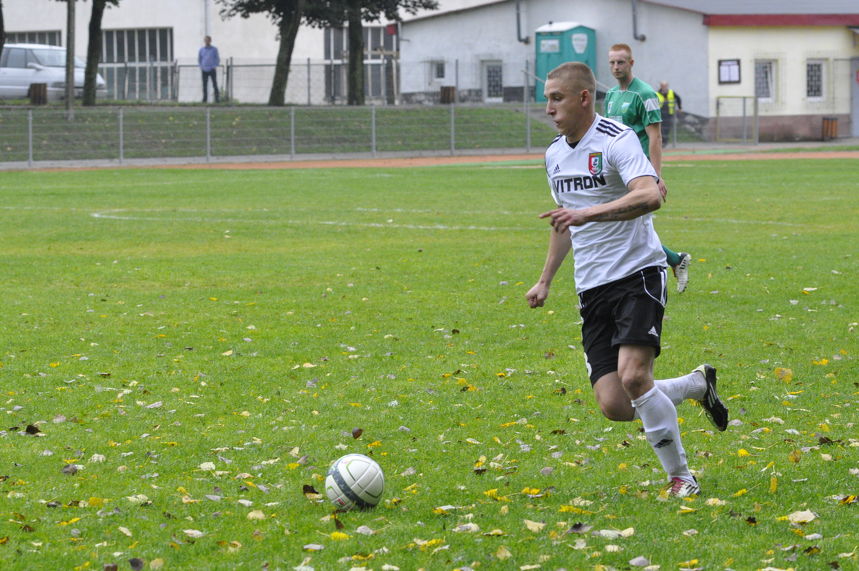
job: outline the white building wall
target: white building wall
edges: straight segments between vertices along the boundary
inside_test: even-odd
[[[279,46],[276,27],[266,15],[225,19],[220,14],[221,6],[212,0],[122,0],[119,6],[106,8],[101,25],[104,30],[121,30],[151,28],[171,28],[173,40],[173,60],[181,67],[177,79],[178,100],[182,102],[200,101],[201,81],[197,67],[197,54],[205,35],[211,35],[225,66],[229,61],[238,66],[260,65],[273,66]],[[324,56],[323,30],[304,26],[299,30],[293,53],[293,62],[300,64],[291,76],[286,95],[287,102],[304,103],[308,101],[307,59],[318,62],[312,68],[313,103],[323,103],[325,79],[322,66],[318,63]],[[6,32],[60,30],[63,45],[67,44],[66,24],[67,4],[53,0],[5,0],[3,7]],[[273,77],[273,67],[237,68],[231,92],[235,101],[257,103],[266,102]],[[75,53],[81,58],[85,57],[88,41],[88,28],[92,6],[92,2],[77,2],[75,14]],[[219,75],[220,88],[225,89],[224,78]]]
[[[515,8],[513,1],[501,4],[495,3],[476,9],[408,21],[404,22],[401,28],[400,49],[401,91],[405,93],[438,92],[441,86],[455,86],[460,91],[479,91],[483,88],[482,61],[500,61],[505,63],[503,71],[505,85],[523,86],[526,61],[530,62],[533,71],[533,44],[527,45],[517,42]],[[431,62],[445,61],[446,74],[443,78],[433,78]]]
[[[459,86],[461,90],[480,88],[480,59],[502,59],[511,63],[505,67],[505,85],[521,86],[523,82],[522,68],[526,59],[532,72],[535,58],[534,29],[549,22],[573,21],[594,29],[597,37],[597,80],[603,90],[616,84],[606,64],[608,48],[615,43],[626,43],[631,46],[635,60],[634,74],[654,86],[664,79],[681,95],[685,110],[702,115],[708,112],[707,33],[700,14],[643,3],[639,4],[637,32],[646,36],[644,41],[634,40],[631,2],[627,0],[569,0],[562,2],[551,0],[523,0],[519,1],[521,34],[530,38],[528,45],[519,42],[517,37],[516,2],[512,0],[502,3],[492,3],[478,8],[406,21],[402,27],[403,40],[401,44],[402,92],[434,92],[441,82],[431,80],[429,61],[442,59],[460,62]],[[508,68],[517,70],[506,74]]]
[[[102,23],[103,29],[159,28],[173,28],[174,54],[179,63],[196,63],[197,52],[202,45],[204,35],[211,35],[223,59],[230,57],[274,61],[278,49],[277,28],[265,15],[255,15],[247,19],[237,17],[224,20],[219,13],[221,6],[212,0],[122,0],[118,7],[109,7],[105,10]],[[66,4],[55,0],[4,0],[3,9],[6,31],[61,30],[64,44],[66,46]],[[293,59],[322,58],[322,30],[302,26],[296,41]],[[79,55],[85,54],[88,41],[88,27],[93,3],[78,1],[75,12],[75,52]]]
[[[859,51],[854,42],[854,34],[846,28],[817,27],[799,28],[777,27],[758,28],[753,31],[746,27],[715,27],[711,29],[709,43],[709,67],[711,71],[712,93],[710,112],[715,115],[716,96],[755,96],[755,60],[771,60],[776,62],[775,85],[775,99],[771,102],[761,102],[758,110],[763,115],[850,114],[850,57],[859,57]],[[824,61],[824,98],[810,100],[806,95],[806,63],[810,60]],[[720,85],[717,80],[719,59],[740,59],[741,83]]]
[[[220,14],[222,7],[213,0],[122,0],[117,7],[110,6],[105,10],[102,24],[104,29],[119,29],[165,27],[174,28],[174,52],[180,63],[196,63],[196,55],[205,35],[211,35],[223,58],[230,57],[273,62],[278,50],[277,28],[266,15],[254,15],[247,19],[236,17],[225,20]],[[3,0],[3,13],[7,32],[43,30],[62,30],[63,45],[66,45],[66,3],[53,0]],[[302,26],[297,37],[293,55],[293,60],[320,59],[324,56],[323,33],[321,29]],[[88,27],[92,6],[91,2],[78,1],[76,5],[75,50],[77,54],[85,54],[88,41]],[[440,0],[440,11],[455,9],[482,3],[488,0]]]

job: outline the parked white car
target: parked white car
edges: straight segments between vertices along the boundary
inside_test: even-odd
[[[20,99],[28,97],[31,84],[47,83],[48,100],[57,100],[65,97],[66,63],[66,52],[65,48],[55,46],[35,44],[5,44],[0,59],[0,99]],[[85,62],[79,58],[75,57],[75,95],[81,98],[83,91]],[[105,89],[104,79],[98,74],[96,81],[97,96],[103,96]]]

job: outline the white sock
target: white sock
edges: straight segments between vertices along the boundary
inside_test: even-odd
[[[655,387],[638,398],[631,401],[642,421],[647,439],[667,474],[669,478],[678,477],[692,481],[693,476],[689,470],[684,449],[681,442],[676,409],[669,398],[659,388]]]
[[[698,371],[694,371],[690,373],[676,378],[655,380],[655,385],[672,400],[675,406],[680,404],[687,399],[699,400],[703,399],[706,392],[706,382],[703,374]]]
[[[706,382],[703,375],[699,371],[694,371],[689,374],[674,378],[668,379],[658,379],[654,381],[655,386],[668,397],[675,406],[682,404],[684,400],[688,399],[699,400],[703,399],[706,392]],[[634,411],[634,419],[641,419],[637,408]]]

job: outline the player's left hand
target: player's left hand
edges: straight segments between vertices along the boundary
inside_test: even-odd
[[[663,202],[667,201],[667,196],[668,190],[666,185],[663,179],[661,178],[657,181],[657,186],[661,195]]]

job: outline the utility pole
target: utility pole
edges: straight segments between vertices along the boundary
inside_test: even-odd
[[[67,31],[66,60],[66,100],[67,120],[73,120],[73,107],[75,91],[75,61],[74,57],[75,35],[75,8],[76,0],[67,0]]]

